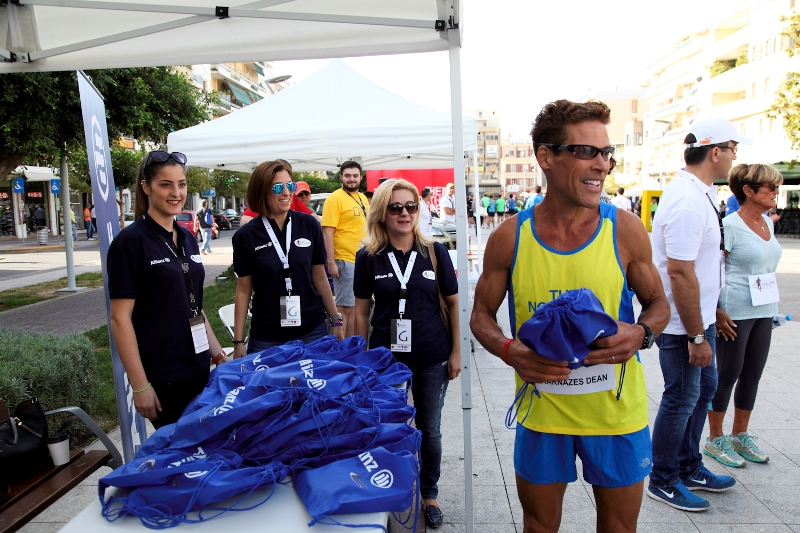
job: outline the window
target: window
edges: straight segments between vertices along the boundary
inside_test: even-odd
[[[764,81],[764,94],[766,95],[770,95],[770,78],[766,78]]]
[[[751,98],[755,98],[757,94],[757,82],[753,82],[752,84],[751,91]]]
[[[742,135],[746,135],[746,124],[745,122],[741,122],[740,125],[740,132]]]
[[[636,135],[636,144],[637,146],[642,145],[643,141],[642,134],[641,132],[637,132]]]
[[[626,134],[626,140],[625,145],[627,146],[631,146],[631,136],[630,134]]]
[[[638,111],[638,100],[635,99],[631,101],[631,112],[633,113],[637,113]]]
[[[762,134],[763,132],[763,122],[764,122],[763,118],[760,118],[759,121],[759,134]]]
[[[770,133],[774,131],[773,130],[775,120],[773,117],[769,117],[768,130]]]

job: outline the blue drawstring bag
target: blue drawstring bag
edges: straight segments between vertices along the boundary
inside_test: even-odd
[[[386,385],[393,386],[400,386],[405,383],[408,383],[410,388],[410,382],[413,375],[410,369],[405,365],[398,362],[393,363],[382,372],[379,375],[380,382]]]
[[[259,352],[255,352],[230,362],[215,367],[211,373],[211,379],[220,374],[235,373],[239,374],[261,370],[301,359],[305,353],[305,347],[302,341],[296,340]]]
[[[351,458],[334,462],[322,467],[301,472],[293,477],[294,487],[313,519],[309,527],[321,522],[343,525],[329,517],[339,514],[362,513],[366,510],[373,512],[403,512],[412,506],[418,483],[419,468],[415,454],[403,450],[392,453],[382,447],[378,447]],[[384,530],[382,525],[373,526]]]
[[[358,366],[365,366],[374,370],[380,374],[390,367],[392,364],[396,363],[395,357],[390,350],[384,347],[377,348],[364,351],[360,351],[348,357],[343,358],[338,360]]]
[[[597,338],[611,336],[618,331],[617,321],[605,312],[601,303],[590,289],[583,288],[565,292],[557,299],[539,306],[532,317],[520,326],[517,336],[523,344],[543,356],[556,361],[566,361],[572,369],[583,366],[582,361],[592,349],[590,346]]]

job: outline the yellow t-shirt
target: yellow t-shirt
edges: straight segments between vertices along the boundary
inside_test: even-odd
[[[366,214],[369,210],[369,200],[361,193],[350,194],[342,189],[337,189],[325,201],[323,209],[322,222],[323,227],[334,227],[334,259],[354,263],[356,254],[361,247],[361,242],[366,236]]]

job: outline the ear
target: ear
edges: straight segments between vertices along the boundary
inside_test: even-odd
[[[549,150],[543,146],[538,146],[536,153],[536,158],[539,165],[542,169],[550,169],[552,165],[552,157],[554,156],[553,152]]]

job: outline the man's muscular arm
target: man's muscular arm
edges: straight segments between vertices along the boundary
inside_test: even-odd
[[[652,251],[648,235],[639,218],[628,212],[620,210],[617,213],[617,241],[621,260],[630,287],[634,290],[643,309],[637,321],[647,324],[656,336],[664,330],[670,319],[670,309],[658,271],[652,261]],[[643,344],[645,333],[644,328],[618,321],[619,328],[617,334],[595,341],[597,349],[591,352],[583,361],[588,364],[621,363],[628,361]]]
[[[490,237],[485,250],[483,270],[476,287],[474,304],[470,322],[471,330],[480,344],[488,351],[497,356],[501,356],[503,345],[508,339],[497,322],[496,313],[505,297],[508,285],[516,238],[516,219],[510,219],[499,226]],[[566,378],[570,372],[566,362],[560,362],[549,360],[529,349],[516,338],[507,348],[507,361],[525,381],[534,382],[554,381]]]

